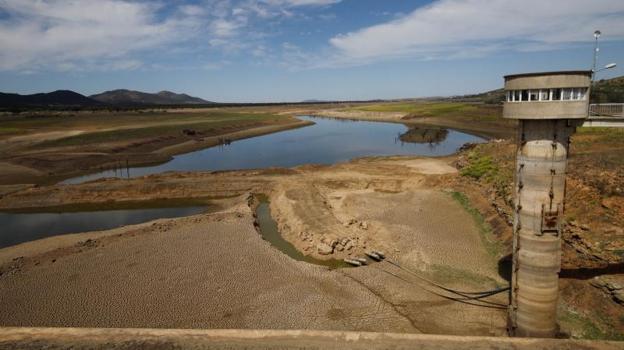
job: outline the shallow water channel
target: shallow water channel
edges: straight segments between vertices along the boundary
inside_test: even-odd
[[[69,233],[75,233],[110,229],[126,225],[136,224],[162,218],[170,218],[194,215],[205,211],[206,207],[176,207],[172,208],[159,208],[139,209],[94,211],[59,213],[48,212],[42,213],[0,213],[0,248],[38,239]]]
[[[440,156],[454,154],[462,144],[469,142],[481,142],[482,138],[450,129],[426,127],[413,127],[409,129],[405,125],[397,123],[358,121],[305,116],[301,116],[300,119],[314,122],[314,125],[236,141],[229,145],[209,148],[176,156],[170,161],[161,165],[145,167],[132,167],[115,170],[109,170],[89,175],[69,179],[63,182],[68,184],[79,183],[105,177],[136,177],[170,171],[197,171],[247,169],[274,167],[290,167],[306,164],[331,164],[365,156],[411,155],[430,156]]]
[[[319,265],[327,266],[331,268],[350,267],[352,266],[340,260],[331,259],[329,260],[320,260],[303,254],[298,250],[289,242],[284,239],[279,232],[277,224],[272,217],[271,214],[269,202],[265,199],[261,198],[260,203],[256,209],[256,220],[262,238],[267,241],[273,246],[293,259]]]

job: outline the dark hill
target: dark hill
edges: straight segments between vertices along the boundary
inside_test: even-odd
[[[591,103],[624,103],[624,75],[616,78],[601,80],[597,81],[592,89],[591,98]]]
[[[624,103],[624,76],[600,80],[594,83],[591,93],[591,103]],[[503,88],[482,93],[470,95],[457,96],[450,99],[455,101],[468,102],[480,102],[494,104],[502,103],[505,99],[505,94]]]
[[[163,91],[156,93],[148,93],[137,91],[123,89],[119,89],[89,96],[93,99],[105,103],[113,105],[172,105],[195,104],[212,104],[213,102],[208,101],[195,97],[190,96],[186,94],[178,94],[168,91]]]
[[[23,95],[12,93],[0,93],[0,107],[72,107],[77,106],[81,107],[88,106],[94,106],[101,105],[101,103],[73,91],[67,90],[59,90],[49,93],[40,93],[28,95]]]

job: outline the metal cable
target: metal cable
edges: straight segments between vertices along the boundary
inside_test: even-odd
[[[473,292],[460,291],[446,287],[424,277],[423,277],[416,273],[410,270],[399,265],[399,264],[389,260],[383,260],[394,266],[407,272],[411,274],[417,278],[432,285],[448,292],[452,293],[468,298],[472,295],[485,295],[489,296],[504,292],[510,289],[510,287],[507,287],[490,290],[487,291]]]
[[[481,296],[460,298],[456,298],[445,295],[439,293],[426,288],[421,285],[417,285],[426,291],[442,298],[453,301],[458,302],[469,305],[489,308],[505,310],[507,309],[507,305],[501,304],[479,299],[487,296]],[[376,267],[374,267],[378,270],[384,272],[405,282],[411,284],[416,284],[411,281],[407,280],[400,276],[389,271]],[[484,304],[479,304],[477,303],[486,303]]]

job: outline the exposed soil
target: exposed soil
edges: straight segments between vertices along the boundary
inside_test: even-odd
[[[483,246],[478,226],[447,191],[430,186],[427,179],[445,176],[458,176],[449,159],[421,159],[410,156],[359,160],[334,166],[307,166],[286,170],[164,174],[129,180],[102,180],[79,185],[38,187],[5,195],[0,201],[2,208],[53,206],[106,201],[112,198],[122,201],[143,199],[229,197],[226,211],[186,218],[167,220],[97,233],[53,237],[0,250],[0,307],[5,310],[0,317],[1,325],[204,328],[290,328],[496,335],[505,335],[505,309],[487,308],[458,303],[433,294],[418,280],[405,271],[385,262],[364,267],[331,270],[291,259],[265,242],[254,229],[252,212],[246,201],[251,193],[266,193],[285,238],[307,253],[322,259],[361,256],[370,249],[385,250],[388,259],[441,283],[464,290],[490,289],[505,283],[497,274],[497,261]],[[332,252],[321,255],[319,248],[323,243],[332,247]],[[491,299],[504,305],[506,297],[504,293]],[[306,240],[302,239],[299,228],[305,228]],[[341,240],[333,246],[330,240]]]

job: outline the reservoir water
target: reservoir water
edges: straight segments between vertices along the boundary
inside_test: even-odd
[[[460,146],[468,142],[481,142],[482,138],[450,129],[423,127],[407,127],[403,124],[344,120],[304,116],[299,119],[315,122],[311,126],[235,141],[226,146],[210,148],[176,156],[173,160],[160,165],[147,167],[131,167],[122,171],[106,171],[68,180],[64,183],[79,183],[105,177],[135,177],[169,171],[196,171],[246,169],[272,167],[290,167],[305,164],[331,164],[365,156],[404,155],[437,156],[449,155],[457,151]],[[54,213],[0,213],[0,248],[55,235],[107,229],[150,221],[156,219],[193,215],[201,212],[205,207],[152,208]],[[307,260],[281,238],[271,218],[267,203],[261,203],[257,212],[263,237],[296,260]],[[316,261],[312,263],[340,266],[342,262],[322,262]]]
[[[62,234],[83,232],[109,229],[126,225],[136,224],[162,218],[169,218],[194,215],[205,211],[206,207],[179,207],[175,208],[161,208],[118,210],[95,211],[60,213],[0,213],[0,248],[38,239]]]
[[[109,170],[64,181],[69,184],[80,183],[106,177],[136,177],[170,171],[197,171],[247,169],[273,167],[290,167],[305,164],[331,164],[365,156],[405,155],[440,156],[452,154],[463,144],[469,142],[481,142],[482,138],[457,131],[437,128],[416,128],[408,129],[404,124],[333,119],[316,117],[303,116],[299,119],[315,122],[311,126],[235,141],[229,145],[205,149],[176,156],[170,161],[161,165],[145,167],[132,167],[118,171]]]

